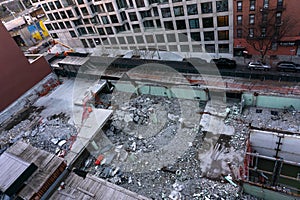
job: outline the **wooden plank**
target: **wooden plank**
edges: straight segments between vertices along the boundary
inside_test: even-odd
[[[80,187],[75,188],[77,189],[81,192],[94,198],[95,196],[95,194],[88,191]]]

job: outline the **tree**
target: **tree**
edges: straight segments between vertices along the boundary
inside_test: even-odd
[[[261,60],[264,61],[265,57],[270,50],[275,50],[279,41],[282,37],[286,36],[288,30],[291,30],[292,27],[296,25],[297,21],[287,14],[282,15],[282,10],[275,8],[274,9],[268,8],[263,8],[255,15],[249,15],[249,25],[243,27],[245,35],[247,35],[246,40],[249,45],[260,54]]]

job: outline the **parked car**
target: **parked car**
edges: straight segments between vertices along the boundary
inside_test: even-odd
[[[235,60],[233,60],[226,58],[220,58],[218,59],[213,59],[209,62],[212,64],[216,64],[217,67],[224,68],[235,68],[236,66],[237,65]]]
[[[282,61],[278,63],[277,66],[277,70],[280,71],[294,71],[292,72],[300,71],[300,64],[295,64],[297,63],[286,61]]]
[[[265,64],[261,62],[249,62],[248,65],[248,69],[252,70],[255,69],[259,70],[263,70],[267,71],[271,69],[271,66]]]

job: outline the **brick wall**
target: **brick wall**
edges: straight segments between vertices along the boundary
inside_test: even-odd
[[[7,31],[3,24],[0,21],[0,41],[1,39],[0,48],[0,86],[0,94],[1,98],[0,103],[0,112],[4,109],[37,83],[50,73],[51,71],[50,67],[46,60],[42,57],[30,64],[27,59],[23,54],[20,49]]]

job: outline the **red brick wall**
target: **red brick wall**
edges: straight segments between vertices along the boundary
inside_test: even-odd
[[[49,65],[43,57],[31,64],[29,62],[15,42],[11,37],[4,26],[0,20],[0,62],[0,98],[1,96],[0,105],[0,112],[12,103],[28,90],[41,80],[51,72]]]
[[[250,28],[249,23],[249,14],[255,14],[255,15],[259,14],[260,10],[263,6],[263,0],[256,0],[256,4],[255,11],[250,11],[250,0],[233,0],[234,18],[234,47],[241,46],[246,47],[249,53],[255,55],[259,55],[259,53],[248,44],[245,39],[237,38],[237,28],[244,29]],[[299,12],[300,4],[300,0],[283,0],[283,5],[284,9],[282,12],[282,20],[288,17],[292,17],[297,24],[291,24],[285,36],[290,37],[296,36],[300,36],[300,16]],[[278,49],[275,51],[269,51],[267,55],[287,55],[296,54],[296,51],[292,52],[289,50],[293,50],[297,49],[297,46],[287,47],[278,45]],[[269,8],[272,9],[277,7],[277,0],[269,0]],[[243,18],[243,25],[237,25],[237,16],[242,14]],[[242,12],[237,12],[237,2],[240,1],[243,3]],[[247,37],[246,33],[243,31],[243,37]],[[255,23],[259,20],[255,17]]]

